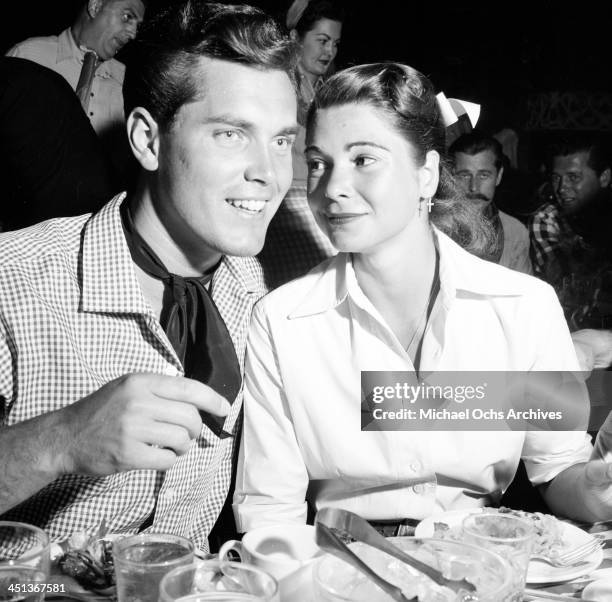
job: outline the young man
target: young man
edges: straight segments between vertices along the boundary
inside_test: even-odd
[[[246,333],[253,303],[264,293],[262,273],[253,256],[262,249],[267,226],[291,183],[291,145],[297,129],[292,46],[273,22],[257,9],[187,0],[170,6],[144,30],[137,60],[126,76],[127,131],[132,151],[142,167],[138,187],[129,197],[117,196],[97,214],[50,221],[20,232],[3,234],[0,244],[0,458],[0,511],[8,518],[42,525],[54,541],[82,528],[93,532],[103,517],[111,531],[134,532],[147,527],[189,536],[202,550],[226,498],[230,482],[242,397],[241,377]]]
[[[501,145],[495,138],[487,136],[475,130],[459,137],[449,148],[449,153],[454,162],[454,173],[468,200],[486,203],[485,211],[495,226],[502,243],[497,263],[506,267],[529,274],[532,270],[529,254],[529,236],[526,228],[519,220],[498,209],[495,203],[495,194],[503,176],[503,153]]]
[[[612,203],[612,194],[610,187],[612,177],[610,156],[600,142],[589,136],[577,135],[560,141],[549,148],[550,166],[550,183],[554,197],[543,204],[531,218],[529,223],[532,257],[535,273],[555,286],[559,286],[564,277],[589,271],[609,253],[609,220]]]

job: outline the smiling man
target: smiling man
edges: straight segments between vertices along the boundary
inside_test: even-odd
[[[113,135],[116,128],[123,128],[124,119],[122,89],[125,67],[113,57],[121,48],[136,36],[138,27],[143,20],[145,11],[145,0],[88,0],[79,12],[74,23],[57,36],[38,37],[25,40],[9,50],[6,55],[27,59],[51,69],[63,76],[80,97],[81,103],[95,130],[103,138]],[[85,60],[88,52],[92,52],[93,65]],[[93,80],[87,74],[90,68]]]
[[[604,145],[589,136],[579,135],[561,140],[550,149],[550,182],[554,198],[543,204],[531,218],[529,224],[532,257],[535,273],[559,288],[563,278],[574,273],[584,276],[585,270],[592,271],[609,249],[609,219],[612,211],[611,176],[611,160]]]
[[[50,221],[25,231],[5,234],[0,241],[0,310],[0,511],[8,518],[39,524],[56,540],[80,528],[93,531],[103,517],[111,531],[134,532],[149,528],[189,536],[203,550],[229,492],[242,400],[242,372],[246,333],[253,304],[265,293],[261,268],[253,256],[262,249],[268,224],[291,183],[291,146],[297,129],[292,44],[263,12],[250,7],[187,1],[172,4],[144,28],[133,65],[127,69],[125,87],[128,138],[142,171],[135,192],[116,197],[97,214]],[[232,525],[217,523],[218,536],[225,540]]]

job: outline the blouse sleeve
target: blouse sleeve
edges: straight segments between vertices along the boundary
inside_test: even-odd
[[[537,299],[530,299],[530,310],[533,327],[538,329],[538,349],[532,371],[566,372],[566,378],[572,379],[574,375],[579,375],[580,368],[576,354],[560,303],[552,287],[543,283]],[[526,433],[522,454],[529,478],[534,485],[548,482],[569,466],[589,460],[592,450],[591,438],[583,429],[566,431],[543,431],[533,430]],[[582,416],[588,419],[589,401],[586,387],[578,377],[571,388],[572,396],[563,400],[558,397],[555,409],[576,416]]]
[[[260,526],[282,522],[294,522],[305,523],[307,511],[305,498],[309,480],[307,470],[298,445],[290,413],[285,398],[276,350],[265,312],[265,306],[261,301],[254,309],[248,341],[245,369],[244,422],[238,465],[233,507],[238,530],[244,532]]]

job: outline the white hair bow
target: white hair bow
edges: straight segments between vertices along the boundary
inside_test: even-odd
[[[452,98],[448,99],[443,92],[439,92],[436,97],[445,128],[457,122],[461,115],[467,114],[473,129],[476,125],[480,114],[481,105],[467,101]]]

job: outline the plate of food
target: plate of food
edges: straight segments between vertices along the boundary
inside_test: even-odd
[[[95,535],[90,537],[86,532],[75,533],[61,542],[52,544],[51,549],[52,574],[53,582],[61,584],[66,588],[62,590],[80,598],[97,599],[106,597],[111,598],[115,596],[115,577],[112,556],[112,542],[124,535],[111,534],[107,533],[104,520]]]
[[[461,525],[464,518],[472,514],[483,512],[495,512],[510,513],[533,522],[536,534],[533,553],[548,555],[556,553],[562,554],[594,539],[592,535],[573,525],[559,520],[550,514],[532,513],[504,508],[475,508],[445,512],[426,518],[418,524],[415,530],[415,537],[432,537],[446,539],[461,540]],[[555,567],[545,561],[532,559],[528,566],[527,583],[532,584],[558,583],[571,580],[589,573],[598,568],[603,559],[603,549],[597,549],[579,563],[565,567]]]

